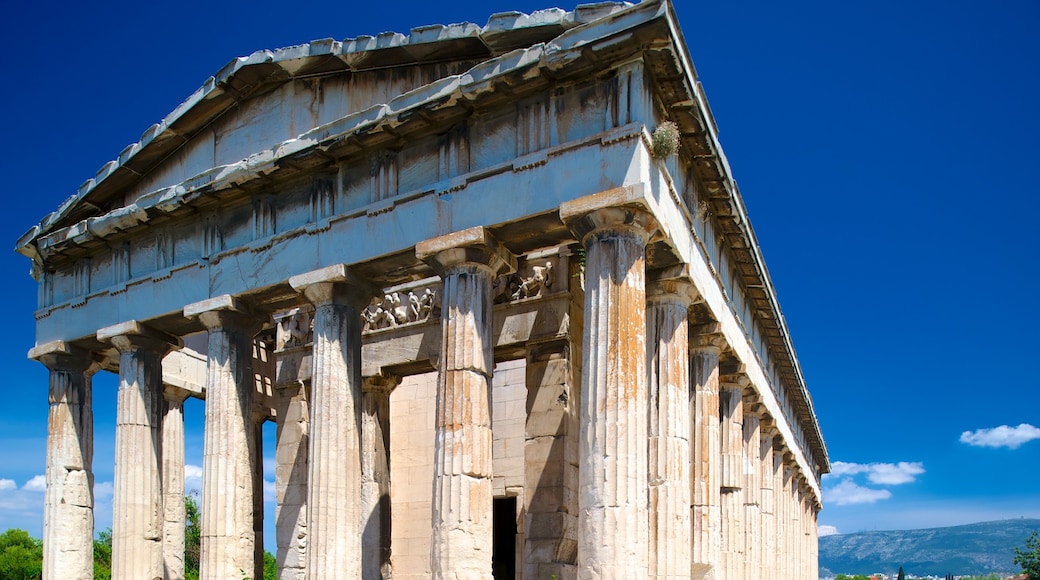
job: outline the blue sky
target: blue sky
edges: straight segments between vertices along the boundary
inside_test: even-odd
[[[1040,517],[1040,383],[1037,375],[1040,317],[1034,298],[1040,285],[1040,229],[1033,223],[1040,210],[1040,34],[1040,5],[1033,0],[876,2],[680,2],[676,10],[787,319],[837,473],[824,479],[825,507],[819,521],[829,532],[919,528],[1023,516]],[[5,3],[0,12],[7,68],[0,99],[0,192],[8,203],[0,222],[9,247],[35,223],[235,56],[326,37],[343,38],[434,23],[470,21],[483,25],[492,12],[552,7],[552,0],[508,0],[313,4],[292,11],[285,2],[116,2],[101,3]],[[10,340],[0,354],[7,376],[0,412],[0,530],[18,526],[40,536],[47,405],[47,372],[24,355],[34,343],[35,284],[28,275],[29,261],[9,251],[0,255],[8,297]],[[102,373],[95,378],[97,527],[110,526],[115,377]],[[201,462],[201,402],[189,406],[188,462]]]

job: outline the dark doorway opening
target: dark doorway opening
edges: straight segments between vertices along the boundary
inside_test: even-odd
[[[516,539],[517,535],[516,518],[516,497],[493,498],[493,551],[492,555],[493,575],[494,580],[514,580],[516,576]]]

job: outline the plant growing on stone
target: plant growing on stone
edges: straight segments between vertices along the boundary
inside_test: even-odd
[[[663,159],[668,157],[676,153],[678,149],[680,136],[677,125],[669,120],[662,123],[653,131],[651,141],[651,153],[654,158]]]

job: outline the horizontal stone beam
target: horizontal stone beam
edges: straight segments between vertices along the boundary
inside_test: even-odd
[[[433,370],[440,351],[441,341],[441,323],[439,317],[425,322],[367,333],[363,336],[362,357],[362,375],[377,376],[387,374],[404,375]],[[513,303],[496,305],[494,309],[493,336],[496,359],[518,356],[521,348],[528,342],[568,336],[570,294],[558,293],[545,298],[529,299]],[[276,358],[275,386],[310,380],[311,374],[311,350],[309,345],[281,351]]]

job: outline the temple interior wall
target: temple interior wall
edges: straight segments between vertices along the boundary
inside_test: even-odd
[[[416,580],[430,578],[430,551],[434,446],[434,428],[437,374],[432,372],[405,377],[392,393],[390,399],[391,492],[392,514],[391,532],[392,560],[395,579]],[[524,486],[524,457],[527,390],[525,380],[525,360],[513,360],[497,364],[494,372],[492,401],[494,496],[499,497],[516,494]]]

